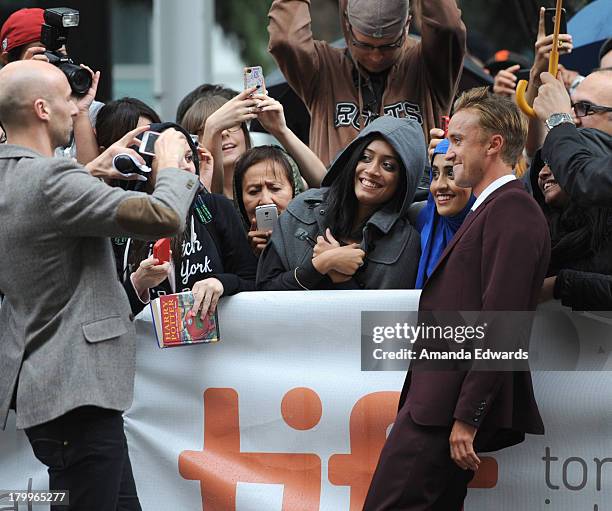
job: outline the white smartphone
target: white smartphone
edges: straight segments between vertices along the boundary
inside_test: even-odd
[[[254,87],[258,88],[257,89],[256,94],[266,94],[266,92],[263,70],[261,66],[255,66],[253,67],[248,67],[244,68],[244,90]]]
[[[256,207],[255,211],[257,226],[257,231],[269,231],[273,230],[274,225],[278,218],[278,212],[277,208],[275,204],[267,204],[265,205],[261,205]]]
[[[139,153],[148,155],[155,156],[155,152],[154,149],[155,143],[160,135],[160,133],[151,131],[146,131],[143,135],[139,150],[138,149]]]

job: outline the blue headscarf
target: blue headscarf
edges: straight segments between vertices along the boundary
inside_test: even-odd
[[[415,288],[422,289],[426,280],[433,271],[443,251],[463,222],[476,198],[472,195],[463,210],[456,215],[448,217],[438,215],[433,195],[429,192],[427,203],[423,210],[419,213],[416,226],[421,235],[421,252]],[[446,154],[450,144],[446,138],[440,142],[435,149],[431,160],[438,154]],[[430,181],[432,178],[432,173],[430,169]]]

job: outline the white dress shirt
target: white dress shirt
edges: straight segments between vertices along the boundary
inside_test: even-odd
[[[497,179],[488,185],[477,198],[471,208],[471,211],[475,211],[485,200],[489,195],[499,188],[508,183],[516,179],[516,176],[513,174],[507,174]]]

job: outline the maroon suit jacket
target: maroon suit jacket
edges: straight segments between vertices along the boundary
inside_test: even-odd
[[[420,300],[419,311],[524,311],[535,310],[550,256],[550,241],[548,225],[540,208],[518,180],[506,184],[496,190],[473,212],[468,216],[441,256],[437,265],[424,286]],[[457,371],[409,371],[400,400],[400,407],[408,404],[411,417],[417,424],[433,426],[451,426],[455,418],[479,428],[480,438],[487,438],[486,445],[479,445],[480,450],[494,450],[523,441],[525,432],[543,434],[544,428],[534,397],[530,372],[478,371],[469,369]]]

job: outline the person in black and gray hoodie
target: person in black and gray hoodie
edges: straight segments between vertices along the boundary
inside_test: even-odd
[[[214,312],[220,297],[253,290],[257,261],[250,249],[243,227],[231,201],[220,195],[209,193],[202,185],[190,208],[185,230],[182,236],[171,239],[172,261],[161,264],[152,255],[152,243],[133,239],[113,240],[120,274],[134,314],[140,312],[149,301],[161,295],[192,290],[195,299],[194,310],[200,310],[203,318],[205,314]],[[183,166],[198,174],[200,170],[199,153],[209,171],[212,164],[210,153],[197,147],[187,132],[179,125],[172,123],[151,124],[151,131],[160,132],[171,127],[184,133],[186,139]],[[155,166],[155,158],[146,162]]]
[[[384,116],[375,120],[342,152],[332,165],[322,183],[323,188],[307,190],[291,202],[272,233],[271,239],[260,257],[257,276],[257,288],[262,290],[414,288],[420,252],[419,234],[406,218],[419,179],[428,163],[424,137],[420,125],[414,120]]]

